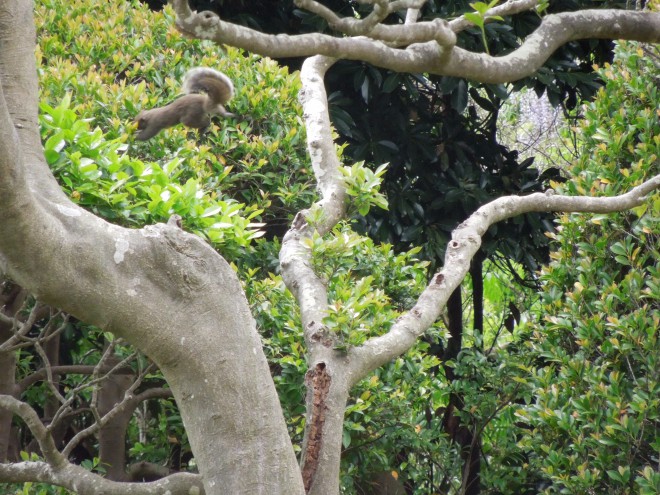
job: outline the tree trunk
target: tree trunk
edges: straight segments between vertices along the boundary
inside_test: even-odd
[[[20,310],[28,294],[18,286],[7,280],[3,280],[3,274],[0,270],[0,312],[10,318],[15,318]],[[17,388],[15,380],[16,370],[16,356],[14,351],[0,352],[0,393],[12,396],[17,396]],[[13,459],[9,458],[12,433],[12,413],[0,408],[0,463]],[[0,345],[13,336],[11,324],[0,321]]]
[[[113,480],[120,481],[129,480],[126,471],[126,431],[133,413],[133,408],[128,408],[110,419],[98,432],[99,452],[99,458],[100,462],[106,470],[106,477]],[[108,413],[123,399],[126,392],[134,382],[135,376],[117,371],[100,384],[98,392],[98,410],[101,417]],[[105,361],[108,366],[116,366],[120,361],[114,356]]]
[[[161,368],[177,402],[208,494],[303,494],[302,480],[256,327],[237,276],[228,263],[201,239],[168,225],[149,226],[136,231],[111,225],[74,205],[62,193],[46,165],[40,141],[37,113],[38,92],[34,53],[35,32],[32,3],[25,0],[5,0],[0,13],[0,267],[20,285],[34,294],[38,299],[127,340],[151,358]]]
[[[464,405],[463,398],[455,393],[450,393],[449,402],[443,417],[443,428],[454,442],[459,446],[463,463],[463,478],[461,490],[462,495],[477,495],[480,491],[480,459],[479,438],[475,442],[474,434],[468,426],[462,424],[457,412],[463,409]],[[455,360],[462,349],[462,335],[463,327],[461,290],[459,286],[451,295],[447,304],[450,339],[444,355],[444,360]],[[448,381],[452,381],[456,378],[452,367],[445,366],[445,371]]]

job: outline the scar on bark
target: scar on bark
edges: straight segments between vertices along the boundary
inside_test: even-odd
[[[309,420],[309,433],[304,456],[304,463],[302,474],[304,484],[305,492],[308,492],[311,487],[319,462],[319,457],[323,440],[323,427],[325,422],[326,402],[329,391],[331,379],[327,371],[325,363],[318,363],[314,369],[308,371],[306,375],[306,381],[308,388],[311,383],[312,403],[312,408]]]

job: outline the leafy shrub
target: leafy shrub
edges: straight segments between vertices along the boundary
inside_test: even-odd
[[[57,178],[73,200],[110,220],[138,226],[165,220],[175,212],[184,218],[184,227],[204,237],[233,259],[264,232],[261,223],[288,224],[294,212],[312,203],[315,194],[310,185],[300,109],[296,100],[299,87],[299,79],[269,60],[231,50],[225,56],[216,45],[183,39],[175,30],[171,10],[155,15],[139,2],[122,2],[110,5],[82,0],[70,1],[64,9],[59,1],[45,0],[38,2],[39,46],[37,53],[42,94],[42,125],[47,158]],[[165,105],[178,95],[183,74],[192,66],[210,66],[223,71],[234,80],[237,92],[229,107],[242,118],[224,120],[213,125],[207,135],[201,137],[179,125],[144,143],[133,141],[133,120],[141,109]]]
[[[565,214],[560,218],[553,263],[541,273],[544,283],[542,320],[533,330],[531,349],[542,365],[533,376],[535,388],[533,404],[518,411],[519,417],[533,429],[521,444],[531,452],[530,464],[541,471],[550,484],[543,493],[655,494],[660,492],[660,475],[657,471],[660,448],[660,254],[660,198],[657,193],[648,202],[632,211],[608,215]],[[660,94],[657,83],[657,69],[642,51],[655,49],[627,42],[619,46],[615,63],[599,70],[606,83],[593,104],[586,105],[584,122],[581,127],[582,157],[572,169],[574,179],[564,185],[566,193],[612,196],[626,191],[660,172]]]

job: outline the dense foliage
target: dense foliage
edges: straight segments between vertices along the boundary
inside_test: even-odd
[[[530,336],[529,349],[536,360],[532,378],[534,398],[528,407],[520,408],[515,414],[531,428],[520,444],[531,451],[530,466],[541,471],[552,485],[544,493],[656,494],[660,492],[659,454],[660,450],[660,201],[656,193],[654,200],[629,212],[610,215],[563,215],[554,238],[558,248],[552,255],[553,262],[542,271],[543,289],[538,323],[529,325]],[[615,63],[599,70],[607,85],[585,109],[583,125],[579,129],[582,157],[571,170],[573,178],[561,189],[570,194],[612,195],[622,193],[660,172],[660,97],[656,67],[651,60],[660,53],[657,48],[629,43],[620,45]]]
[[[583,40],[564,45],[534,76],[509,85],[484,85],[457,78],[427,74],[394,73],[359,61],[341,60],[330,69],[326,77],[332,119],[349,160],[390,165],[382,187],[390,199],[389,211],[373,210],[361,224],[361,229],[373,237],[405,249],[417,245],[423,246],[423,256],[434,263],[440,263],[453,228],[480,205],[501,195],[531,192],[546,188],[548,178],[557,179],[556,170],[550,169],[541,174],[533,165],[533,157],[522,161],[517,150],[509,150],[496,140],[496,129],[500,108],[510,93],[524,87],[546,95],[553,104],[572,108],[580,98],[590,98],[601,84],[591,65],[611,60],[612,43],[604,40]],[[324,20],[296,6],[292,0],[280,2],[269,0],[252,1],[191,0],[196,9],[216,11],[224,19],[271,33],[333,32]],[[548,215],[529,214],[499,225],[483,240],[486,256],[517,260],[532,271],[546,260]],[[532,11],[507,19],[478,25],[459,33],[459,46],[496,55],[511,51],[540,24],[541,16]],[[420,11],[420,21],[438,18],[453,19],[465,13],[479,22],[478,9],[487,8],[487,3],[466,0],[436,1],[426,1]],[[619,1],[563,0],[540,4],[538,12],[551,13],[583,8],[624,7]],[[322,3],[342,16],[366,17],[372,8],[369,3],[330,0]],[[405,11],[390,14],[387,23],[402,23]],[[301,61],[286,59],[283,63],[296,67]],[[155,9],[165,0],[148,0]]]
[[[173,212],[184,217],[184,226],[206,238],[233,259],[254,238],[260,235],[256,221],[281,228],[288,223],[290,213],[309,204],[314,197],[306,168],[304,136],[297,100],[299,81],[271,61],[252,56],[242,57],[234,49],[225,57],[210,45],[182,39],[174,30],[172,14],[152,15],[138,4],[98,7],[83,1],[73,2],[65,9],[57,2],[39,2],[39,52],[46,149],[46,156],[60,181],[76,202],[107,218],[132,226],[166,220]],[[219,122],[203,137],[179,127],[166,132],[167,147],[158,138],[144,143],[131,140],[132,121],[140,110],[166,104],[179,94],[184,73],[194,66],[211,66],[224,71],[235,81],[237,92],[229,107],[240,117]]]

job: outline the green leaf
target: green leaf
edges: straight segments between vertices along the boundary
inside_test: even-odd
[[[350,446],[351,442],[351,436],[350,432],[345,429],[343,432],[342,437],[342,444],[344,448],[348,448]]]
[[[473,24],[481,28],[483,28],[484,24],[484,17],[477,13],[466,13],[465,12],[464,17]]]

